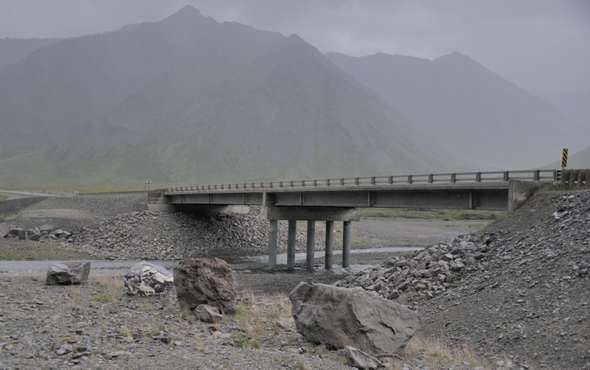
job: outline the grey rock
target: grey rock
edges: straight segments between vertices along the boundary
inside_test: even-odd
[[[53,225],[48,224],[44,224],[38,229],[43,233],[48,233],[54,230],[55,229]]]
[[[196,307],[193,312],[196,318],[202,322],[211,323],[215,323],[220,321],[224,318],[222,314],[218,308],[211,306],[207,304],[201,304]]]
[[[57,355],[62,356],[71,352],[72,352],[73,349],[71,345],[67,344],[64,344],[60,346],[55,352]]]
[[[292,312],[296,325],[297,331],[305,337],[310,342],[327,345],[334,348],[343,348],[348,345],[356,347],[363,351],[376,355],[392,355],[405,346],[420,325],[417,313],[402,305],[367,292],[361,288],[344,288],[321,284],[312,284],[302,281],[289,295],[292,305]]]
[[[237,299],[237,293],[234,286],[234,281],[231,267],[224,260],[217,258],[187,258],[180,263],[174,270],[174,282],[179,303],[182,309],[191,311],[201,304],[208,304],[217,308],[223,313],[231,313],[235,312]]]
[[[377,358],[355,348],[350,346],[345,346],[345,353],[349,361],[350,365],[359,369],[378,369],[384,367],[383,363]]]
[[[36,228],[28,230],[27,231],[27,236],[29,240],[37,241],[40,240],[41,236],[41,232],[40,229]]]
[[[164,293],[173,283],[173,273],[162,266],[143,261],[132,266],[128,272],[124,276],[124,283],[127,290],[127,294],[132,295],[150,296]]]
[[[87,283],[91,265],[91,262],[66,262],[62,263],[55,263],[50,266],[47,272],[46,285],[74,285]]]
[[[106,357],[110,359],[113,359],[125,356],[130,356],[131,354],[131,352],[125,351],[116,351],[108,353]]]
[[[465,264],[460,260],[455,260],[450,263],[450,267],[451,271],[461,271],[465,268]]]
[[[72,235],[70,232],[60,229],[56,229],[50,234],[58,238],[67,238],[71,236]]]

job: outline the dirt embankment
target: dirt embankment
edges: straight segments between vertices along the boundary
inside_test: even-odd
[[[465,237],[447,245],[436,245],[409,257],[395,257],[385,262],[382,266],[349,278],[343,283],[348,286],[358,285],[395,299],[409,300],[415,304],[424,319],[421,335],[443,339],[454,345],[468,344],[485,357],[514,364],[515,368],[558,369],[590,369],[590,190],[571,192],[539,192],[522,208],[508,217],[488,227],[483,235]]]

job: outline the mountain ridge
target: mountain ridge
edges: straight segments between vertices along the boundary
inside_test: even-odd
[[[7,185],[15,186],[29,182],[64,184],[143,183],[146,177],[155,182],[202,182],[305,177],[365,175],[442,168],[444,156],[424,152],[418,143],[425,142],[412,131],[410,121],[394,112],[373,92],[339,69],[320,52],[298,36],[285,37],[279,33],[260,30],[233,22],[218,22],[186,7],[179,12],[158,22],[143,23],[111,32],[65,40],[36,52],[17,64],[0,69],[0,107],[7,119],[0,123],[4,139],[0,139],[0,180]]]
[[[328,53],[327,57],[343,70],[381,95],[386,102],[407,116],[423,131],[431,133],[450,154],[458,158],[473,161],[470,167],[488,169],[511,168],[529,168],[542,165],[544,158],[548,159],[575,135],[564,134],[557,124],[567,120],[547,103],[517,86],[466,55],[455,52],[432,59],[428,59],[380,53],[362,57],[351,57],[337,53]]]

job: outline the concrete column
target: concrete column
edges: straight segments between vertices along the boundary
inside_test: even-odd
[[[351,239],[351,221],[343,221],[343,242],[342,265],[344,269],[350,266],[350,261]]]
[[[314,249],[315,243],[315,221],[307,220],[307,234],[306,257],[306,262],[308,272],[313,272]]]
[[[288,232],[287,255],[287,263],[289,270],[293,270],[295,266],[296,232],[297,223],[296,220],[288,220]]]
[[[275,267],[277,260],[277,254],[278,232],[278,220],[270,220],[270,228],[269,243],[268,247],[269,251],[269,267]]]
[[[333,259],[333,233],[334,225],[333,221],[326,221],[325,227],[326,231],[325,242],[325,270],[329,271],[332,267]]]

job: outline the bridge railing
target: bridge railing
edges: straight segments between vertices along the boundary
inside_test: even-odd
[[[517,170],[515,171],[494,171],[472,172],[442,173],[420,174],[362,177],[335,178],[292,180],[214,184],[200,185],[174,186],[167,188],[167,193],[196,192],[210,193],[215,192],[240,191],[262,191],[296,189],[306,190],[315,189],[366,187],[376,187],[419,184],[447,184],[507,182],[511,180],[546,182],[558,182],[561,178],[562,170]]]

